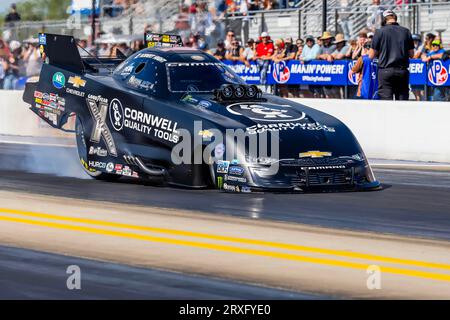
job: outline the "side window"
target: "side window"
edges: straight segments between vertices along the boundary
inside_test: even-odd
[[[125,83],[125,85],[131,89],[138,91],[144,94],[148,94],[155,95],[159,83],[158,79],[160,78],[159,69],[160,63],[149,59],[137,59],[128,66],[124,68],[121,74],[122,79]]]
[[[143,58],[142,59],[136,58],[121,66],[119,66],[115,72],[115,78],[118,80],[123,82],[125,86],[131,89],[147,95],[155,95],[159,92],[157,88],[161,87],[161,82],[164,78],[164,74],[160,71],[164,69],[164,64],[155,60]]]

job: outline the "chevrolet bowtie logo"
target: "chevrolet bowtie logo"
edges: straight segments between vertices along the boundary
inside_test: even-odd
[[[77,88],[84,87],[86,83],[86,80],[81,79],[79,76],[74,76],[76,77],[70,77],[68,81],[68,83],[72,84],[73,86],[73,87]]]
[[[307,151],[309,152],[300,153],[300,158],[316,158],[331,157],[332,155],[332,153],[330,152],[312,151]]]

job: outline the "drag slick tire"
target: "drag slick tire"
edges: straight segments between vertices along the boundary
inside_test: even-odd
[[[88,150],[86,136],[84,126],[78,116],[76,119],[75,131],[78,154],[80,159],[81,165],[85,173],[86,173],[93,178],[98,180],[111,181],[116,181],[121,177],[118,175],[105,173],[88,167],[88,162],[87,158],[88,154]]]

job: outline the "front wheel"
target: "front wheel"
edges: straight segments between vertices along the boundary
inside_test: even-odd
[[[76,134],[76,140],[78,153],[83,170],[90,176],[98,180],[115,181],[121,177],[118,175],[105,173],[94,169],[89,167],[89,164],[87,159],[88,151],[86,136],[84,127],[81,121],[77,115],[76,120],[75,130]]]

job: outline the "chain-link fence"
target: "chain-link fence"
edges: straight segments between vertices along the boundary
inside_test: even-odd
[[[423,33],[432,32],[439,33],[445,45],[450,45],[450,1],[407,4],[389,4],[380,6],[366,5],[367,1],[360,1],[355,0],[352,6],[350,0],[346,6],[328,6],[326,22],[328,31],[335,33],[343,33],[347,39],[355,38],[361,30],[373,31],[381,25],[381,13],[386,9],[392,9],[397,13],[400,24],[408,28],[414,33]],[[297,9],[264,11],[252,12],[247,16],[232,14],[226,16],[226,28],[232,29],[244,41],[247,37],[258,38],[262,31],[268,31],[272,38],[284,38],[288,36],[295,38],[303,38],[307,35],[313,35],[317,36],[321,34],[323,26],[322,1],[315,1],[314,4],[309,2]]]

